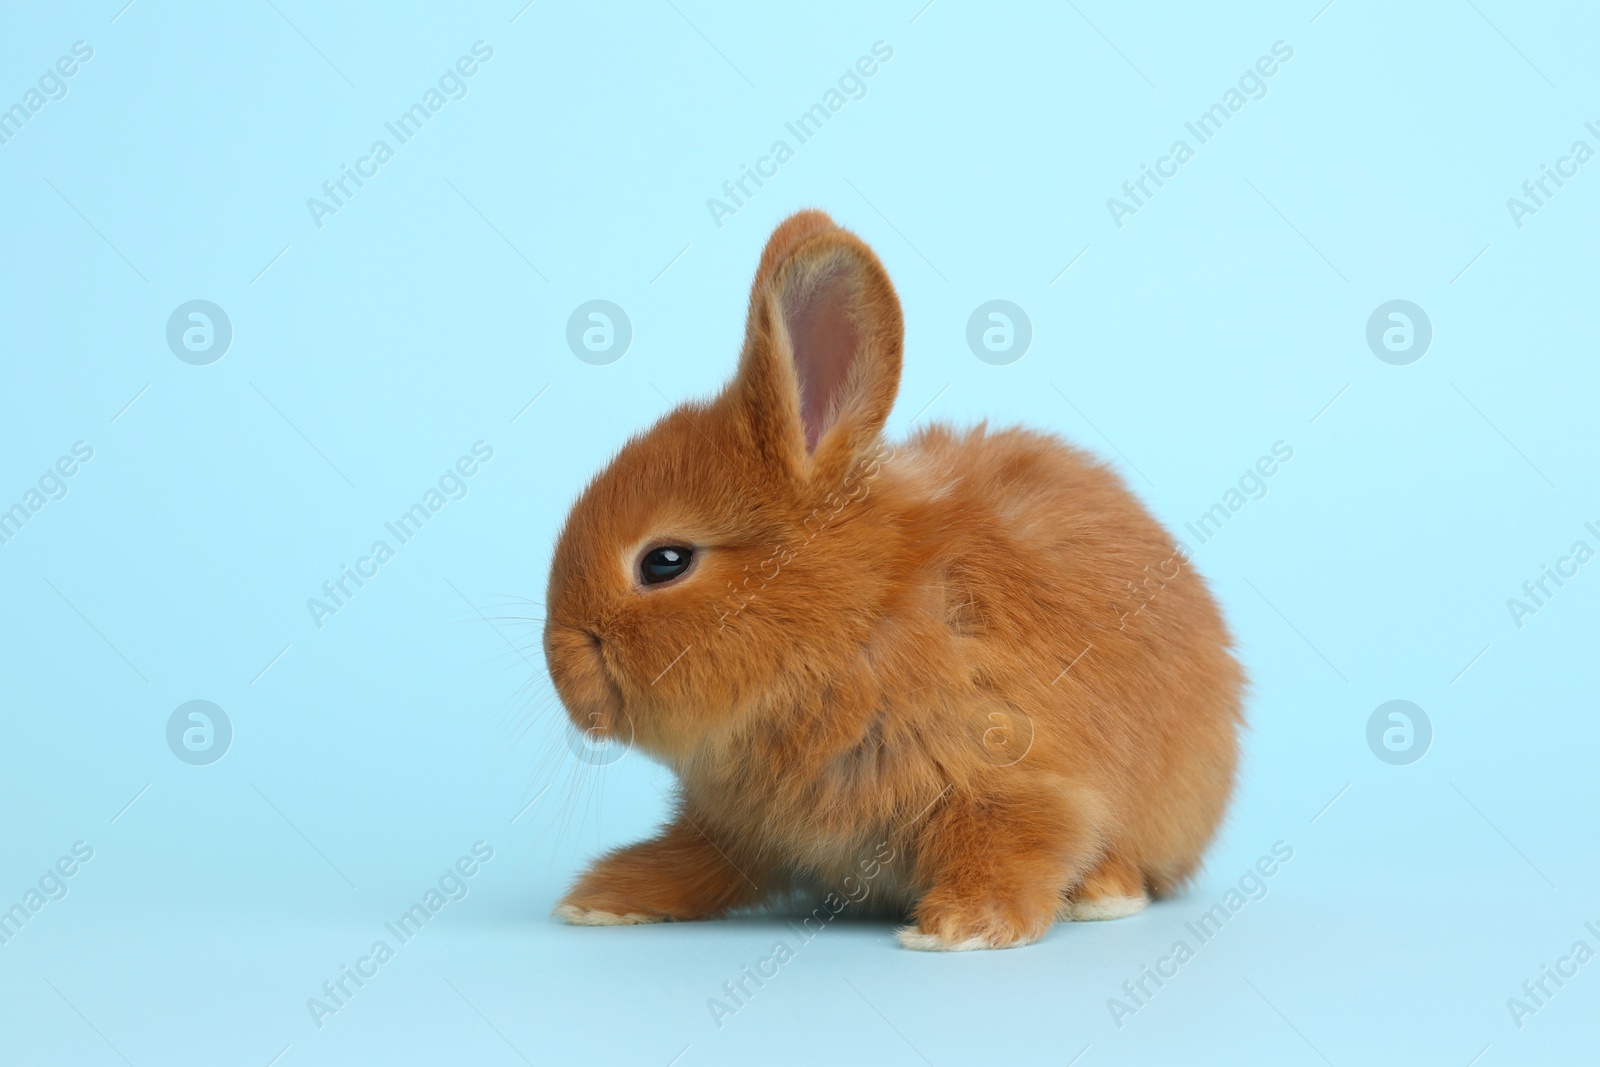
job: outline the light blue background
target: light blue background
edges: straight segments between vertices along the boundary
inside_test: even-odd
[[[1505,603],[1600,521],[1595,455],[1597,160],[1518,229],[1505,202],[1600,120],[1593,9],[1473,2],[1178,5],[791,4],[499,2],[422,7],[110,2],[9,5],[0,32],[0,105],[10,105],[80,39],[95,55],[1,150],[0,506],[10,506],[80,439],[95,456],[0,552],[4,746],[0,761],[0,907],[18,899],[78,839],[95,855],[0,953],[0,1060],[17,1064],[674,1063],[1552,1063],[1594,1049],[1600,962],[1591,962],[1519,1030],[1505,1003],[1600,921],[1594,656],[1600,563],[1590,563],[1519,630]],[[781,917],[599,931],[556,926],[547,910],[588,856],[646,834],[663,816],[667,776],[637,756],[594,769],[568,751],[537,647],[547,557],[567,503],[621,442],[680,399],[709,394],[732,370],[750,272],[774,222],[800,206],[820,206],[874,244],[900,289],[909,333],[893,433],[922,418],[1047,427],[1105,456],[1174,530],[1197,518],[1280,439],[1295,455],[1199,554],[1255,681],[1239,793],[1205,871],[1186,895],[1121,923],[1064,925],[1023,951],[936,956],[900,951],[886,922],[840,920],[805,946]],[[496,850],[470,887],[319,1030],[305,1003],[480,838]],[[315,226],[305,203],[480,39],[494,59],[336,215]],[[305,604],[480,439],[495,458],[321,630]],[[1280,39],[1295,56],[1136,216],[1115,227],[1105,204]],[[1295,858],[1121,1029],[1106,1004],[1279,839]],[[735,215],[715,226],[705,204],[880,39],[894,58]],[[1395,297],[1424,307],[1436,336],[1420,362],[1391,367],[1365,346],[1367,316]],[[192,367],[166,348],[167,316],[192,298],[222,305],[236,336],[219,363]],[[596,297],[625,307],[635,338],[620,362],[593,367],[565,346],[568,314]],[[966,317],[994,297],[1023,306],[1035,335],[1024,359],[992,367],[966,348]],[[223,706],[235,735],[221,762],[190,767],[166,747],[167,716],[192,698]],[[1435,737],[1420,763],[1388,766],[1365,743],[1372,709],[1400,697],[1426,709]],[[705,1003],[781,938],[797,956],[720,1030]]]

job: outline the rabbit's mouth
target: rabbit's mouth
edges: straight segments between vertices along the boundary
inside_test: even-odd
[[[571,721],[581,731],[596,738],[629,742],[632,734],[629,718],[624,708],[621,693],[606,667],[603,640],[591,631],[552,626],[545,631],[546,661],[553,682]]]

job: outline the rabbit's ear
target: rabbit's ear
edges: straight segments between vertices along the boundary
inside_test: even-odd
[[[819,211],[805,211],[791,217],[776,229],[762,256],[751,295],[750,316],[738,375],[730,388],[762,450],[786,458],[795,472],[841,475],[874,447],[895,399],[901,373],[903,326],[899,300],[882,264],[867,245]]]

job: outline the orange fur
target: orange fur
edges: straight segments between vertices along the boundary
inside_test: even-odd
[[[872,250],[820,212],[801,212],[774,232],[756,274],[738,374],[716,399],[682,405],[627,445],[578,499],[557,544],[548,590],[545,647],[552,679],[578,728],[627,737],[679,776],[678,814],[658,838],[602,857],[564,899],[557,913],[575,923],[688,919],[759,904],[795,886],[848,891],[847,877],[914,918],[904,943],[931,948],[1005,947],[1035,940],[1073,907],[1171,892],[1194,871],[1222,815],[1234,779],[1243,677],[1207,586],[1114,473],[1054,437],[1022,430],[926,428],[891,450],[880,437],[898,388],[903,332],[898,296]],[[661,586],[639,584],[638,557],[661,544],[693,547],[690,571]],[[1156,570],[1164,576],[1155,595],[1130,596]]]

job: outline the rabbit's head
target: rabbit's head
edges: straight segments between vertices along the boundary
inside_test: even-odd
[[[571,718],[580,730],[630,743],[668,761],[683,759],[714,732],[747,728],[783,707],[786,694],[837,687],[852,655],[882,620],[883,598],[906,563],[872,490],[882,462],[881,432],[899,386],[903,332],[900,303],[882,264],[866,245],[819,211],[805,211],[786,220],[771,237],[754,278],[742,353],[733,379],[712,401],[682,404],[629,442],[578,498],[558,539],[548,587],[544,645],[551,676]]]

